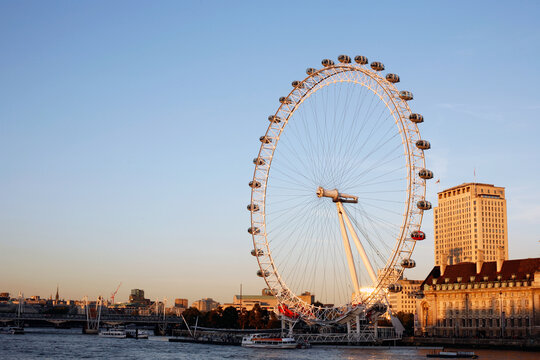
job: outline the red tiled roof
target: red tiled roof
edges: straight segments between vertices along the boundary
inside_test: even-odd
[[[453,265],[446,266],[445,273],[441,276],[439,266],[435,266],[424,281],[421,286],[425,284],[432,285],[435,278],[437,284],[445,284],[447,278],[449,283],[456,283],[458,277],[461,277],[461,283],[470,283],[472,275],[475,281],[485,281],[484,277],[488,277],[487,281],[497,281],[499,275],[502,281],[511,280],[513,275],[515,275],[515,280],[520,281],[527,280],[527,274],[529,274],[529,280],[533,281],[535,272],[540,270],[540,258],[528,258],[524,259],[508,260],[504,261],[500,272],[497,273],[496,262],[484,262],[479,274],[476,273],[476,263],[468,262],[464,262]]]

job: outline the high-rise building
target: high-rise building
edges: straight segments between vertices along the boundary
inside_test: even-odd
[[[150,300],[145,298],[144,291],[145,290],[139,289],[132,289],[129,298],[129,302],[133,304],[142,305],[148,305],[150,304]]]
[[[499,250],[503,252],[504,260],[508,259],[508,242],[505,191],[504,187],[496,187],[490,184],[466,183],[461,185],[450,188],[438,193],[438,206],[434,208],[435,256],[435,266],[440,266],[444,259],[445,264],[455,264],[466,261],[475,262],[479,260],[486,261],[493,261],[497,260]]]
[[[215,301],[211,298],[203,298],[203,299],[195,301],[192,303],[192,307],[194,307],[200,311],[203,312],[207,312],[217,308],[220,304],[220,303]]]
[[[180,308],[188,309],[188,300],[186,299],[181,298],[177,298],[176,300],[175,298],[175,307]]]

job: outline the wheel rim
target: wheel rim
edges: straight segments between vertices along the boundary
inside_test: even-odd
[[[396,281],[403,271],[400,262],[411,257],[416,242],[409,237],[411,231],[420,229],[422,213],[415,204],[425,198],[425,181],[418,177],[418,170],[426,167],[423,152],[414,145],[421,138],[416,124],[408,120],[411,110],[395,86],[367,67],[353,64],[336,64],[310,73],[304,80],[293,83],[293,89],[274,114],[266,133],[261,139],[262,144],[256,161],[250,206],[253,243],[261,275],[281,305],[309,322],[330,323],[343,320],[349,315],[381,301],[388,285]],[[314,188],[318,185],[331,189],[339,186],[341,192],[359,192],[359,206],[347,206],[345,210],[375,263],[378,278],[374,281],[360,281],[363,287],[370,287],[372,291],[364,293],[352,291],[344,279],[343,253],[338,246],[337,215],[332,220],[331,204],[316,199]],[[376,206],[394,198],[392,191],[401,192],[402,198],[394,207],[403,209],[390,219],[379,215],[391,209],[386,205]],[[309,290],[332,307],[317,307],[306,303],[297,295],[304,290]],[[396,172],[400,172],[401,187],[379,186],[387,182],[390,186]],[[377,189],[386,189],[387,193],[376,198],[365,196],[377,192],[369,188],[378,184]],[[287,154],[302,160],[301,151],[305,161],[291,162]],[[355,264],[362,279],[361,265],[355,256]],[[357,140],[354,134],[366,135],[363,142]],[[383,108],[387,115],[372,115]],[[396,168],[389,159],[401,162]],[[326,241],[326,245],[316,246],[312,244]],[[391,157],[400,151],[402,155],[395,159]],[[390,164],[395,167],[388,169],[383,167]],[[385,155],[381,150],[392,149]],[[316,222],[326,219],[323,225]],[[333,266],[333,273],[326,272]],[[276,151],[279,142],[281,150]]]

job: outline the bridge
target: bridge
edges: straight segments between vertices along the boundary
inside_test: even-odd
[[[0,323],[7,323],[19,320],[29,324],[37,325],[44,322],[48,322],[57,325],[65,324],[82,325],[86,324],[87,320],[87,316],[84,314],[52,314],[30,313],[23,313],[19,315],[16,313],[0,313]],[[131,323],[142,325],[153,325],[162,324],[164,321],[163,316],[153,315],[146,316],[132,315],[108,314],[102,314],[101,317],[100,322],[108,325],[115,325]],[[182,324],[184,323],[181,317],[173,316],[168,316],[165,321],[169,324]]]

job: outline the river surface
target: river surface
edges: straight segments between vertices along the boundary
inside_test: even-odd
[[[225,346],[169,342],[167,337],[151,337],[147,340],[103,338],[97,336],[83,335],[79,329],[26,328],[25,335],[14,335],[0,334],[0,359],[183,359],[203,360],[210,359],[265,359],[269,360],[292,359],[318,360],[339,359],[392,360],[405,359],[409,360],[426,359],[426,355],[430,350],[410,348],[376,348],[372,349],[348,347],[314,347],[310,349],[283,350],[265,349],[250,349],[237,346]],[[474,350],[476,354],[480,355],[480,359],[529,360],[540,360],[540,353],[502,350]]]

